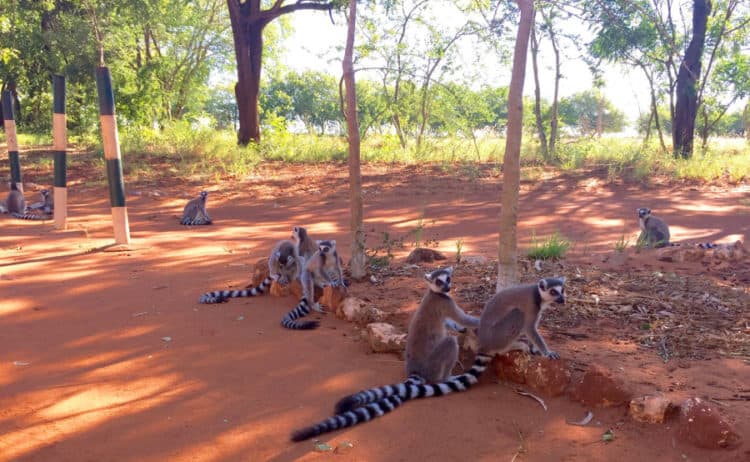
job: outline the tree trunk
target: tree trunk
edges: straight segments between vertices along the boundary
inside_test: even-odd
[[[748,142],[750,142],[750,100],[745,106],[743,113],[744,124],[745,132],[745,137]]]
[[[560,51],[557,45],[557,39],[551,22],[542,9],[542,14],[545,21],[549,27],[550,42],[552,46],[555,57],[555,74],[553,98],[552,105],[550,111],[550,131],[548,151],[551,159],[556,159],[556,143],[558,136],[558,114],[559,92],[559,83],[562,76],[561,71]]]
[[[675,157],[690,158],[693,152],[693,147],[695,124],[697,113],[697,80],[701,72],[701,61],[705,40],[707,21],[711,8],[710,0],[693,0],[692,37],[685,53],[684,59],[679,69],[676,84],[676,101],[673,122],[673,153]]]
[[[349,157],[350,205],[350,223],[351,249],[350,270],[352,279],[360,280],[366,276],[365,241],[363,215],[362,182],[360,164],[360,137],[356,93],[355,76],[353,64],[353,53],[356,22],[356,0],[350,0],[346,45],[344,57],[342,64],[346,97],[345,114],[348,135]]]
[[[259,109],[258,105],[259,99],[259,88],[260,84],[263,40],[262,35],[262,27],[247,25],[245,29],[248,40],[235,41],[238,80],[235,86],[235,93],[239,117],[238,144],[246,145],[251,141],[260,142]]]
[[[533,23],[534,9],[533,0],[516,0],[521,13],[515,45],[511,80],[508,99],[508,113],[507,134],[503,165],[503,176],[498,246],[498,274],[496,292],[518,282],[517,267],[517,233],[518,201],[520,182],[520,153],[522,137],[523,119],[523,90],[529,39]]]
[[[266,10],[261,9],[261,0],[227,0],[236,56],[238,81],[235,86],[235,93],[238,110],[238,143],[245,146],[252,140],[256,142],[260,140],[259,112],[259,90],[261,74],[263,45],[262,33],[266,25],[279,16],[301,10],[312,10],[329,11],[333,6],[332,2],[298,2],[291,4],[284,4],[283,0],[276,1]]]
[[[539,80],[538,63],[538,59],[539,43],[536,36],[535,27],[533,27],[531,31],[531,47],[532,65],[535,88],[534,96],[535,96],[534,110],[542,155],[545,161],[549,161],[550,159],[544,125],[541,110],[541,92]]]

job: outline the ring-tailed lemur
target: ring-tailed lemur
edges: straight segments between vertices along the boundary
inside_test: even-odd
[[[636,209],[639,219],[639,224],[641,232],[637,241],[647,247],[658,248],[669,246],[679,246],[682,244],[670,242],[670,233],[669,228],[665,221],[651,214],[651,209],[645,207]],[[694,245],[700,248],[709,249],[717,247],[716,243],[700,243]]]
[[[182,218],[180,223],[183,225],[207,225],[212,224],[212,220],[209,215],[206,209],[206,205],[208,193],[207,191],[201,191],[198,197],[192,199],[185,205]]]
[[[468,327],[478,327],[480,320],[465,313],[448,294],[451,286],[452,267],[424,274],[429,287],[409,326],[406,350],[406,372],[409,378],[402,383],[370,389],[342,399],[336,406],[334,416],[315,425],[296,431],[292,436],[292,441],[301,441],[331,431],[365,422],[390,412],[411,397],[420,396],[420,390],[425,390],[425,383],[439,383],[450,378],[452,370],[458,359],[459,348],[456,337],[448,335],[446,328],[446,320],[451,320]]]
[[[526,346],[522,341],[523,336],[535,347],[532,352],[557,360],[560,355],[548,349],[537,329],[542,314],[552,303],[565,303],[564,286],[565,278],[545,278],[535,284],[515,286],[503,290],[491,298],[485,305],[479,324],[479,350],[472,367],[466,372],[438,383],[428,384],[413,376],[404,383],[366,390],[344,398],[335,406],[336,415],[313,426],[296,431],[292,436],[292,441],[300,441],[320,434],[371,420],[391,411],[406,401],[417,398],[439,396],[466,390],[475,385],[495,355]]]
[[[311,239],[305,227],[295,226],[292,230],[292,239],[295,244],[295,256],[301,263],[298,268],[299,273],[297,277],[301,279],[301,273],[304,267],[305,262],[318,250],[318,248],[315,241]]]
[[[54,208],[53,196],[48,189],[41,189],[40,192],[41,198],[42,200],[33,204],[27,207],[30,210],[39,210],[43,213],[49,215],[53,214]]]
[[[10,189],[6,201],[6,206],[10,215],[15,218],[29,220],[46,220],[51,219],[49,215],[34,214],[26,213],[26,203],[24,195],[22,191],[18,189],[16,182],[10,182]]]
[[[285,285],[291,282],[297,277],[298,271],[298,261],[295,256],[294,244],[290,241],[286,240],[282,240],[277,243],[272,250],[268,260],[269,274],[258,286],[241,290],[230,290],[207,292],[200,297],[199,302],[206,304],[223,302],[230,298],[247,297],[252,297],[264,294],[270,287],[273,281],[277,281],[280,284]]]
[[[336,240],[331,240],[317,241],[318,250],[308,259],[304,260],[303,269],[300,276],[303,293],[299,304],[285,315],[281,322],[284,327],[292,329],[305,330],[313,329],[319,326],[317,321],[296,322],[295,320],[305,316],[310,313],[311,309],[320,312],[325,312],[314,299],[315,293],[315,286],[322,287],[329,285],[333,287],[346,287],[338,254],[336,250]]]

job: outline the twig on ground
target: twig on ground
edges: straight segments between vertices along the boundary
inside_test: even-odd
[[[546,412],[548,409],[546,403],[540,398],[537,396],[531,393],[524,391],[520,389],[515,389],[514,391],[518,394],[530,397],[536,400],[543,408]]]

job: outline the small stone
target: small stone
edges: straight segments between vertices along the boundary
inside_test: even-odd
[[[480,255],[471,255],[467,256],[462,256],[461,259],[461,263],[466,264],[475,264],[480,265],[485,264],[488,262],[488,258],[486,256]]]
[[[612,372],[603,366],[595,365],[591,365],[581,378],[573,382],[572,386],[569,392],[572,398],[588,406],[607,407],[611,407],[623,405],[631,401],[632,393],[628,391],[622,381],[613,377]]]
[[[688,399],[681,404],[677,426],[677,435],[679,439],[698,447],[710,449],[729,448],[737,447],[741,442],[741,437],[713,406],[698,397]]]
[[[446,256],[440,252],[432,249],[424,248],[415,248],[409,255],[406,260],[406,263],[410,264],[414,264],[422,262],[433,262],[436,260],[445,260]]]
[[[336,311],[336,316],[351,322],[365,323],[378,322],[383,318],[383,312],[364,301],[355,297],[346,297]]]
[[[663,423],[668,413],[673,406],[670,400],[663,396],[644,396],[632,399],[629,405],[631,417],[636,421],[648,423]]]
[[[399,331],[391,324],[378,322],[368,324],[366,328],[367,336],[371,349],[375,352],[400,352],[405,349],[406,339],[406,334]]]

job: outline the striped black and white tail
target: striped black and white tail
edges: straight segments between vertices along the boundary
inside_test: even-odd
[[[392,395],[387,397],[380,401],[374,402],[347,412],[335,415],[312,426],[294,431],[291,436],[291,440],[297,442],[305,440],[326,433],[340,429],[354,426],[374,419],[389,413],[401,405],[404,401],[397,395]]]
[[[672,246],[681,246],[679,247],[688,246],[693,246],[704,249],[712,249],[716,248],[720,245],[715,243],[710,243],[706,242],[708,243],[689,244],[683,243],[670,243],[667,245]]]
[[[306,297],[302,297],[298,305],[285,315],[281,322],[282,326],[289,329],[302,330],[309,330],[317,328],[319,325],[319,321],[311,321],[297,322],[296,319],[306,316],[310,313],[311,309]]]
[[[465,373],[436,384],[424,384],[424,380],[417,375],[412,375],[403,383],[370,389],[345,398],[337,404],[335,415],[312,426],[294,431],[290,439],[296,442],[305,440],[326,433],[364,423],[389,413],[407,401],[412,399],[435,396],[442,396],[453,392],[466,390],[478,382],[478,379],[490,363],[492,356],[482,354],[478,354],[471,369]]]
[[[19,219],[30,220],[50,220],[52,217],[49,215],[33,214],[25,214],[14,212],[10,214],[12,216]]]
[[[473,366],[466,372],[435,384],[425,384],[423,379],[417,375],[412,375],[404,382],[398,384],[368,389],[346,397],[342,399],[336,404],[335,413],[340,414],[364,405],[381,400],[390,396],[397,396],[403,401],[420,398],[446,395],[455,392],[465,391],[477,383],[479,378],[492,360],[492,356],[480,353],[476,356]]]
[[[199,302],[203,304],[221,303],[226,301],[230,298],[251,297],[262,295],[266,293],[270,287],[273,281],[271,277],[267,277],[256,287],[240,290],[229,290],[208,292],[201,295]]]

